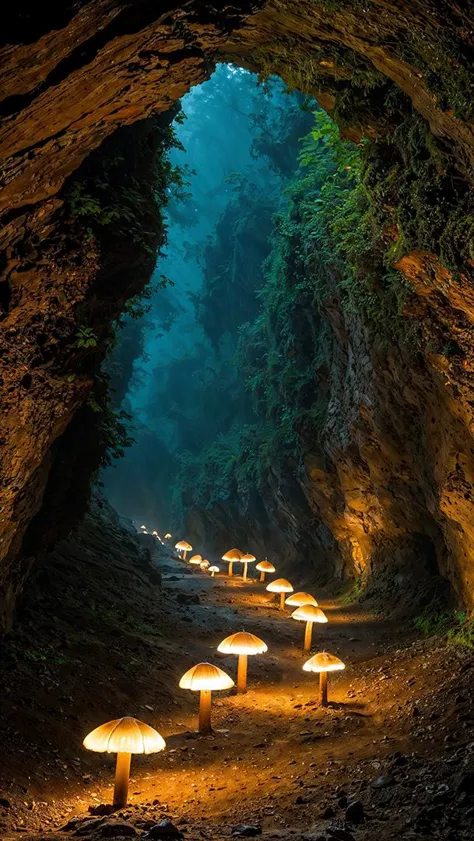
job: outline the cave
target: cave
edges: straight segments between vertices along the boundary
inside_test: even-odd
[[[0,254],[0,651],[3,766],[0,772],[0,837],[6,841],[114,837],[163,838],[288,837],[301,841],[371,841],[376,838],[472,839],[474,816],[473,686],[474,608],[474,396],[473,3],[442,0],[261,0],[239,3],[78,0],[46,8],[21,0],[4,17],[0,50],[3,86],[0,120],[2,167]]]

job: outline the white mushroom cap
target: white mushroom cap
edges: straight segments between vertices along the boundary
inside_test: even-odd
[[[228,551],[222,556],[222,560],[227,561],[241,561],[242,553],[239,549],[235,548]]]
[[[274,565],[266,559],[264,559],[257,564],[256,567],[257,570],[263,572],[267,572],[272,573],[276,571]]]
[[[220,571],[220,569],[219,567],[215,565],[212,565],[208,567],[208,571],[210,572],[214,572],[215,573]]]
[[[328,621],[327,617],[321,609],[311,604],[304,604],[297,608],[291,615],[291,617],[299,621],[322,623],[327,623]]]
[[[148,754],[161,751],[166,747],[165,741],[155,729],[133,717],[125,717],[120,719],[110,721],[96,728],[87,735],[83,742],[85,748],[96,752]]]
[[[307,604],[311,604],[317,607],[318,605],[317,601],[311,594],[304,592],[296,592],[298,593],[293,593],[285,599],[285,604],[291,606],[298,607]]]
[[[267,585],[266,590],[273,593],[279,593],[286,592],[291,593],[294,589],[290,582],[282,577],[271,582]]]
[[[182,551],[191,551],[193,547],[188,543],[186,541],[182,540],[183,541],[178,541],[176,545],[175,544],[175,549]]]
[[[305,672],[317,672],[341,670],[345,668],[345,664],[337,657],[327,652],[319,652],[306,661],[302,667]]]
[[[240,655],[240,654],[253,655],[264,653],[269,649],[265,642],[251,633],[242,631],[227,637],[220,643],[217,650],[222,653]]]
[[[187,671],[182,677],[179,683],[179,687],[185,689],[189,689],[193,691],[210,690],[220,690],[229,689],[234,686],[234,681],[222,670],[218,667],[208,663],[200,663]]]

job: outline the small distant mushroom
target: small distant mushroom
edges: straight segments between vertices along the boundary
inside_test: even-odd
[[[159,537],[158,533],[155,529],[152,533],[152,535],[156,537],[157,538]]]
[[[318,603],[314,597],[310,594],[305,592],[292,593],[292,594],[286,598],[285,603],[286,605],[294,607],[298,607],[307,604],[311,604],[316,607],[318,607]]]
[[[311,648],[313,623],[327,623],[328,619],[321,609],[311,604],[304,604],[297,608],[290,616],[296,620],[306,622],[304,641],[304,650],[308,652]]]
[[[255,655],[265,653],[268,649],[265,642],[251,633],[242,631],[234,634],[224,639],[219,645],[217,650],[222,653],[237,655],[238,659],[237,682],[237,690],[239,694],[247,692],[247,667],[248,655]]]
[[[276,593],[280,595],[280,609],[284,611],[284,602],[286,593],[290,593],[294,591],[293,587],[289,581],[283,578],[281,578],[273,581],[268,584],[266,588],[267,592]]]
[[[113,805],[119,808],[124,808],[127,804],[130,770],[131,754],[149,754],[162,751],[166,746],[165,741],[157,731],[148,725],[132,717],[124,717],[120,719],[110,721],[98,727],[89,733],[83,741],[83,745],[86,749],[97,752],[117,753]]]
[[[192,556],[191,556],[189,560],[189,563],[195,565],[199,565],[203,562],[203,558],[200,554],[196,554]]]
[[[141,530],[145,532],[147,532],[147,528],[146,525],[142,524],[140,527]]]
[[[244,565],[243,574],[243,581],[247,581],[247,576],[248,564],[256,561],[256,557],[249,553],[247,553],[242,555],[240,562]]]
[[[256,569],[260,572],[260,582],[265,582],[265,573],[273,573],[276,571],[274,565],[266,559],[264,559],[256,565]]]
[[[164,535],[164,539],[166,540],[170,540],[172,537],[173,536],[169,533],[167,533]]]
[[[327,673],[331,671],[343,670],[346,666],[339,658],[327,652],[321,652],[316,654],[306,661],[302,667],[304,671],[319,673],[319,699],[320,705],[325,707],[328,703],[327,684]]]
[[[219,567],[215,565],[211,565],[210,567],[209,565],[208,571],[211,575],[211,577],[214,577],[216,573],[219,573],[220,569]]]
[[[188,543],[186,541],[182,540],[183,541],[178,541],[176,545],[175,544],[175,549],[182,552],[182,556],[183,560],[186,560],[186,556],[187,552],[192,550],[193,547]]]
[[[206,570],[209,568],[210,564],[210,562],[206,559],[205,559],[201,561],[200,566],[201,570]]]
[[[199,732],[204,734],[212,732],[211,721],[211,695],[212,691],[229,689],[234,686],[234,681],[222,670],[218,667],[208,663],[199,663],[184,674],[179,683],[180,688],[187,689],[200,692],[199,725]]]
[[[243,553],[236,548],[234,548],[225,553],[222,557],[222,560],[227,561],[229,565],[228,568],[228,576],[232,578],[233,572],[233,563],[236,561],[240,561]]]

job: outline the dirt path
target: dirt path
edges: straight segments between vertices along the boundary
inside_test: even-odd
[[[116,714],[134,714],[156,727],[168,742],[165,753],[133,759],[129,807],[117,816],[141,832],[163,819],[170,819],[190,838],[228,837],[236,825],[248,825],[271,837],[311,831],[315,837],[351,841],[355,828],[348,823],[347,809],[370,794],[363,819],[356,821],[358,838],[380,838],[378,826],[390,821],[392,833],[383,838],[398,837],[413,808],[407,789],[408,768],[420,775],[427,757],[442,750],[438,744],[450,728],[427,724],[424,705],[433,712],[433,699],[443,686],[452,693],[457,689],[441,669],[439,651],[411,638],[382,618],[316,595],[330,622],[314,629],[313,651],[328,649],[348,664],[345,671],[330,676],[330,707],[318,708],[316,676],[302,673],[304,624],[290,619],[290,609],[282,613],[261,583],[220,576],[214,579],[163,553],[155,559],[162,576],[162,598],[159,608],[159,656],[149,649],[148,663],[139,642],[136,647],[141,672],[148,670],[146,689],[137,684],[134,709],[118,709],[115,695]],[[179,676],[201,659],[213,662],[235,677],[237,659],[216,653],[217,645],[225,636],[239,629],[251,630],[266,641],[269,653],[249,659],[249,690],[247,694],[213,693],[213,736],[196,737],[198,695],[178,689]],[[86,753],[77,748],[80,765],[89,773],[71,778],[67,761],[62,782],[56,773],[42,784],[36,773],[33,794],[41,806],[41,830],[61,826],[72,816],[111,801],[114,758]],[[12,829],[23,832],[36,824],[23,814]],[[89,826],[90,838],[102,838],[100,819]],[[87,838],[88,823],[70,827]],[[401,785],[406,810],[398,808]],[[107,719],[96,711],[95,725]]]

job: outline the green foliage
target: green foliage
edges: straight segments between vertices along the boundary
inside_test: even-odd
[[[107,234],[120,239],[125,237],[148,254],[155,254],[158,235],[163,231],[157,231],[153,224],[155,220],[151,208],[152,203],[162,208],[172,198],[181,199],[186,196],[188,172],[185,167],[176,166],[171,163],[168,153],[171,148],[182,148],[171,126],[162,127],[157,123],[155,134],[156,147],[162,152],[156,159],[151,173],[147,172],[147,183],[132,171],[127,172],[124,156],[118,155],[101,154],[100,169],[80,174],[78,178],[70,183],[65,193],[66,204],[71,216],[86,222],[86,233],[102,241]]]
[[[425,636],[443,635],[448,644],[463,648],[474,649],[474,621],[468,617],[465,611],[447,609],[435,604],[430,606],[420,615],[414,619],[414,627]]]
[[[97,346],[97,337],[95,334],[93,329],[89,327],[79,327],[76,333],[76,346],[79,348],[91,348]]]

